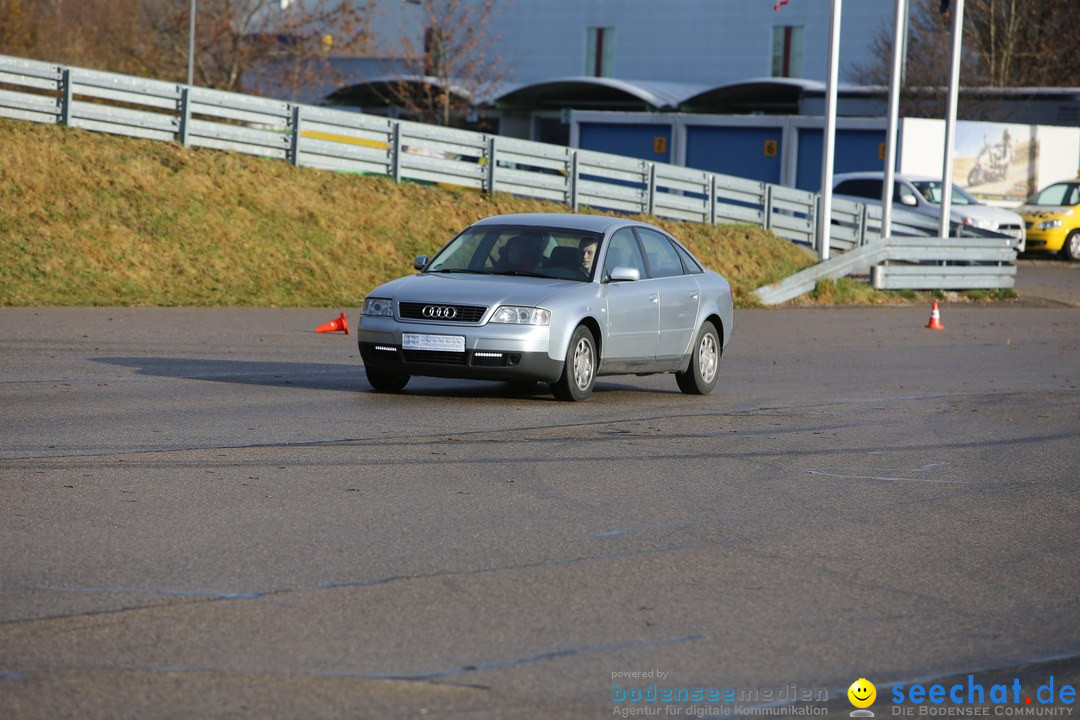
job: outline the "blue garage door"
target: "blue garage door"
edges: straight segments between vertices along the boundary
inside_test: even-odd
[[[752,127],[689,126],[687,130],[686,166],[770,183],[779,183],[781,178],[782,128]]]
[[[836,133],[833,174],[861,171],[883,171],[884,163],[881,157],[882,145],[887,138],[884,130],[862,130],[838,129]],[[822,129],[799,129],[799,135],[796,180],[796,185],[799,189],[815,192],[820,192],[823,136]]]
[[[579,123],[579,148],[642,159],[650,161],[668,163],[671,156],[671,129],[670,125],[651,124],[647,125],[604,123]]]

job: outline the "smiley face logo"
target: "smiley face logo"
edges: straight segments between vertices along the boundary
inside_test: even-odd
[[[853,706],[857,708],[866,708],[873,704],[876,698],[876,688],[872,683],[864,678],[860,678],[851,685],[848,690],[848,697]]]

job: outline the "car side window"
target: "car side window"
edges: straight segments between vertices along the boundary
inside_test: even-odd
[[[686,250],[676,243],[672,243],[682,260],[684,267],[689,274],[699,274],[704,272],[703,267]]]
[[[630,228],[622,228],[614,233],[609,241],[605,257],[603,273],[603,280],[608,280],[613,269],[617,267],[625,267],[636,268],[642,278],[646,277],[646,271],[636,239]]]
[[[882,182],[870,179],[853,179],[841,182],[834,189],[835,194],[845,195],[873,199],[880,199],[881,193]]]
[[[676,276],[684,274],[683,266],[678,254],[666,236],[647,228],[638,227],[636,230],[644,248],[650,276],[655,278]]]

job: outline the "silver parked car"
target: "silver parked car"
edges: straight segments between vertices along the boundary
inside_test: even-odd
[[[430,259],[420,255],[413,264],[421,272],[389,282],[373,290],[363,302],[357,340],[369,382],[376,390],[401,391],[412,375],[549,383],[558,399],[580,401],[590,396],[597,375],[674,373],[680,390],[692,394],[709,394],[717,384],[718,362],[732,330],[732,294],[726,278],[705,268],[674,238],[654,226],[622,218],[569,214],[522,214],[490,217],[468,227]]]
[[[1026,240],[1025,222],[1017,213],[1004,208],[986,205],[953,183],[951,193],[950,223],[960,226],[981,228],[1013,237],[1017,252],[1024,252]],[[936,219],[940,218],[943,189],[941,180],[926,176],[894,174],[894,206]],[[834,193],[867,204],[881,205],[884,171],[862,171],[835,175],[833,179]]]

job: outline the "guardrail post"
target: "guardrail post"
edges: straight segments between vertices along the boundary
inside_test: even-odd
[[[73,86],[70,68],[64,68],[61,76],[60,97],[60,108],[59,121],[61,125],[69,126],[71,122],[73,95]]]
[[[709,202],[708,206],[709,218],[710,225],[716,225],[717,221],[717,178],[715,174],[710,174],[710,179],[708,184],[709,190]]]
[[[391,153],[390,162],[391,176],[396,183],[400,183],[401,177],[401,155],[402,151],[401,132],[401,126],[399,121],[394,121],[392,128],[390,148]]]
[[[485,184],[486,192],[490,195],[495,195],[495,189],[496,151],[496,136],[489,136],[487,140],[487,163]]]
[[[656,186],[656,164],[651,162],[648,165],[648,170],[646,174],[646,181],[647,185],[646,190],[645,215],[654,215]]]
[[[819,193],[815,197],[815,201],[811,209],[810,244],[821,258],[822,246],[818,231],[818,224],[817,220],[821,216],[823,199]]]
[[[772,224],[773,186],[770,184],[766,184],[765,188],[763,208],[762,229],[770,231]]]
[[[578,196],[579,173],[578,152],[575,150],[571,152],[569,179],[569,185],[567,203],[573,212],[578,212],[579,205]]]
[[[868,229],[869,219],[868,215],[869,207],[862,203],[859,214],[858,241],[859,246],[865,245],[868,241]]]
[[[301,135],[301,114],[302,106],[298,105],[293,105],[291,109],[291,119],[290,117],[291,129],[290,146],[288,152],[288,158],[292,165],[299,166]]]
[[[180,90],[179,111],[179,124],[177,136],[177,141],[186,148],[189,144],[189,132],[191,120],[191,100],[190,96],[191,90],[191,86],[182,86]]]

